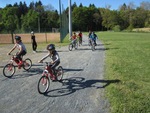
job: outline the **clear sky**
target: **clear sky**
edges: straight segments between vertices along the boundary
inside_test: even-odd
[[[118,10],[116,9],[120,8],[118,7],[124,4],[122,3],[126,3],[127,6],[130,2],[134,3],[135,6],[140,6],[140,3],[144,1],[150,2],[150,0],[71,0],[72,5],[75,1],[78,7],[81,2],[83,6],[89,6],[89,4],[94,4],[97,8],[100,7],[104,8],[108,5],[112,6],[111,7],[110,9]],[[35,2],[40,0],[37,0],[0,0],[0,7],[2,8],[6,6],[8,4],[12,4],[12,5],[17,2],[19,4],[20,1],[24,2],[25,1],[25,2],[27,5],[28,7],[29,5],[32,1]],[[59,8],[59,0],[42,0],[40,1],[44,4],[42,5],[47,5],[49,4],[53,6],[54,8],[58,10]],[[62,3],[64,8],[68,7],[68,1],[70,0],[61,0],[61,4]]]

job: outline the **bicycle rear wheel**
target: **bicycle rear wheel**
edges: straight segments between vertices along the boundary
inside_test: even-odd
[[[14,65],[12,64],[6,64],[3,69],[3,75],[6,77],[11,78],[14,74],[16,70]]]
[[[27,71],[32,67],[32,62],[28,57],[26,60],[25,58],[23,65],[23,69]]]
[[[38,92],[41,94],[43,94],[47,92],[49,88],[50,84],[50,81],[48,77],[47,76],[43,76],[39,79],[38,84]]]
[[[63,77],[63,70],[62,66],[59,66],[57,70],[57,72],[56,76],[58,81],[61,81]]]

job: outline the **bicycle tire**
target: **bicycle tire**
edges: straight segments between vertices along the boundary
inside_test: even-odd
[[[12,64],[6,64],[3,69],[3,75],[8,78],[11,78],[14,74],[16,70],[15,66]]]
[[[78,49],[78,43],[75,44],[75,49]]]
[[[45,94],[48,90],[50,85],[50,81],[48,77],[44,75],[39,79],[38,84],[38,92],[41,94]]]
[[[95,44],[96,43],[92,42],[92,46],[91,47],[92,51],[95,51]]]
[[[27,71],[32,67],[32,63],[31,59],[27,58],[26,60],[25,58],[23,65],[23,69]]]
[[[72,42],[71,45],[70,43],[68,47],[69,51],[72,51],[73,47],[73,46]]]
[[[56,76],[58,81],[62,81],[63,77],[63,70],[62,66],[60,66],[57,68],[57,72]]]

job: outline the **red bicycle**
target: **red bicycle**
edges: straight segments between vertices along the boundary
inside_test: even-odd
[[[57,81],[62,81],[63,75],[63,70],[62,66],[58,66],[58,67],[59,68],[55,69],[56,73],[55,71],[56,75],[54,75],[50,65],[52,65],[48,62],[42,62],[46,64],[44,71],[43,69],[42,77],[39,79],[38,84],[38,92],[41,94],[43,94],[47,92],[49,88],[50,84],[50,78],[53,82],[54,80]]]
[[[6,77],[10,78],[14,75],[16,71],[16,67],[18,67],[18,69],[22,69],[20,68],[23,67],[23,69],[27,71],[31,68],[32,64],[32,61],[28,58],[27,57],[24,61],[23,59],[23,64],[21,65],[19,65],[19,59],[15,57],[17,56],[15,55],[11,55],[11,58],[8,64],[5,65],[3,69],[3,75]]]

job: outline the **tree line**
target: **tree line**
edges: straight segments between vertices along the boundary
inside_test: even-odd
[[[128,5],[124,3],[117,9],[119,10],[111,10],[109,4],[107,7],[103,8],[98,8],[93,4],[89,4],[89,7],[83,6],[81,2],[79,6],[77,6],[75,2],[73,3],[71,7],[72,11],[72,30],[75,31],[81,30],[82,31],[94,30],[94,31],[115,30],[115,31],[126,30],[132,30],[133,28],[137,28],[150,27],[150,2],[146,2],[142,1],[139,7],[137,7],[132,3],[128,4]],[[28,7],[25,2],[15,3],[12,5],[10,4],[3,8],[0,8],[0,33],[8,33],[19,32],[23,33],[24,32],[28,32],[32,30],[36,30],[39,32],[51,31],[52,28],[60,28],[61,19],[60,18],[63,13],[67,14],[67,18],[69,17],[68,14],[68,7],[60,13],[56,10],[54,9],[52,5],[50,5],[44,6],[41,1],[37,1],[39,2],[31,2]]]

